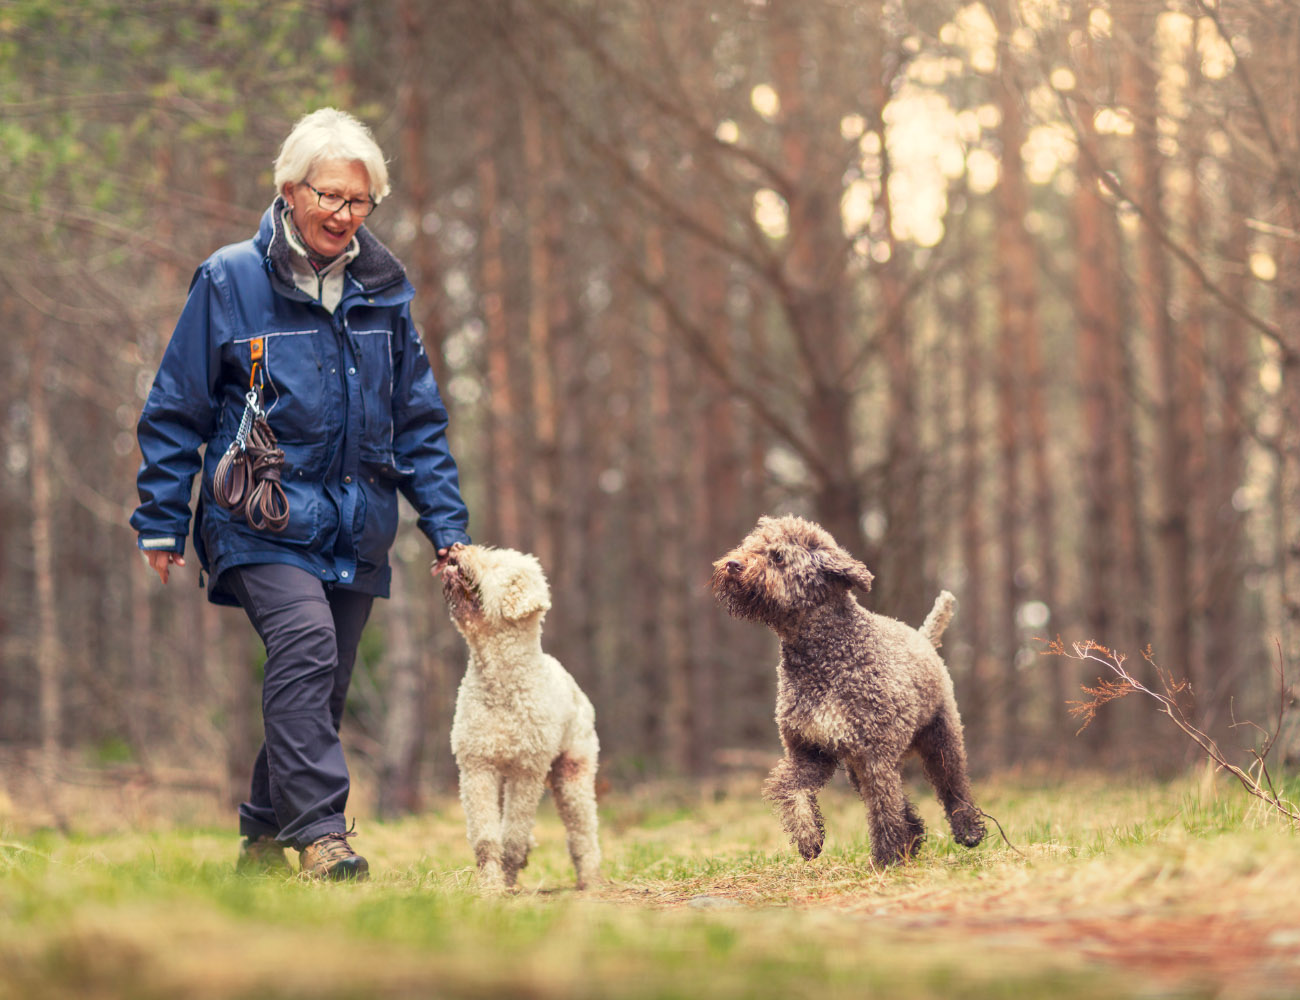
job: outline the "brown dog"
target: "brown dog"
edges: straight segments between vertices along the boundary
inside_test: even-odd
[[[924,838],[924,825],[904,793],[900,767],[907,754],[917,753],[947,815],[956,841],[970,848],[980,843],[986,831],[970,792],[962,727],[948,670],[935,650],[957,604],[951,594],[944,590],[920,630],[861,608],[851,590],[855,585],[869,591],[873,576],[820,526],[797,517],[763,518],[739,546],[714,563],[713,590],[733,616],[761,621],[781,638],[776,715],[785,755],[763,787],[797,849],[809,860],[821,853],[826,829],[815,796],[842,762],[868,810],[873,860],[881,866],[909,858]]]

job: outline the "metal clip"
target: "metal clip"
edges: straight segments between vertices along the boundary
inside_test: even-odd
[[[265,415],[261,410],[257,390],[250,389],[245,397],[246,405],[234,440],[231,446],[232,450],[236,448],[241,452],[246,450],[246,439],[254,420]]]

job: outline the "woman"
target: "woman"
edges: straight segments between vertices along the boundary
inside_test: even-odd
[[[397,529],[397,490],[411,502],[442,566],[451,544],[470,541],[456,466],[446,443],[447,415],[410,314],[411,286],[400,263],[362,224],[390,189],[384,157],[367,128],[344,112],[325,107],[301,119],[286,138],[274,166],[275,198],[254,238],[219,250],[200,266],[136,428],[143,457],[138,476],[140,503],[131,520],[149,565],[166,585],[172,565],[183,566],[192,478],[203,469],[192,537],[213,603],[241,605],[267,648],[262,705],[266,738],[254,765],[249,800],[240,806],[240,868],[288,869],[283,846],[298,848],[301,872],[325,878],[366,878],[369,864],[351,849],[344,817],[350,779],[337,733],[358,643],[374,598],[389,593],[388,552]],[[267,460],[258,506],[250,507],[223,457],[236,439]],[[258,411],[265,415],[260,438],[244,437]]]

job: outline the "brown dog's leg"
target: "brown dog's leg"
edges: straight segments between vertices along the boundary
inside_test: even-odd
[[[974,805],[967,772],[965,751],[959,723],[955,723],[946,712],[941,711],[932,722],[917,734],[914,745],[921,759],[925,775],[934,788],[948,818],[955,839],[964,846],[974,847],[982,841],[986,832],[986,827]]]
[[[772,802],[783,826],[801,855],[806,859],[816,858],[822,850],[825,836],[824,822],[815,795],[833,775],[836,767],[835,759],[815,748],[787,744],[787,755],[772,771],[763,788],[764,797]]]
[[[854,783],[868,811],[873,863],[882,866],[904,861],[913,856],[924,840],[924,824],[905,795],[898,765],[865,758],[858,758],[847,761]]]

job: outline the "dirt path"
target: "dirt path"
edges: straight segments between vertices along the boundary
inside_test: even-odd
[[[985,912],[901,907],[883,914],[878,907],[867,919],[887,923],[889,931],[913,940],[941,938],[1031,961],[1046,959],[1066,965],[1097,965],[1134,976],[1138,991],[1191,990],[1216,997],[1300,997],[1300,911],[1278,908],[1269,912],[1237,908],[1212,912],[1176,912],[1163,905],[1148,913],[1133,907],[1102,910],[1095,908],[1019,916],[998,905]]]

